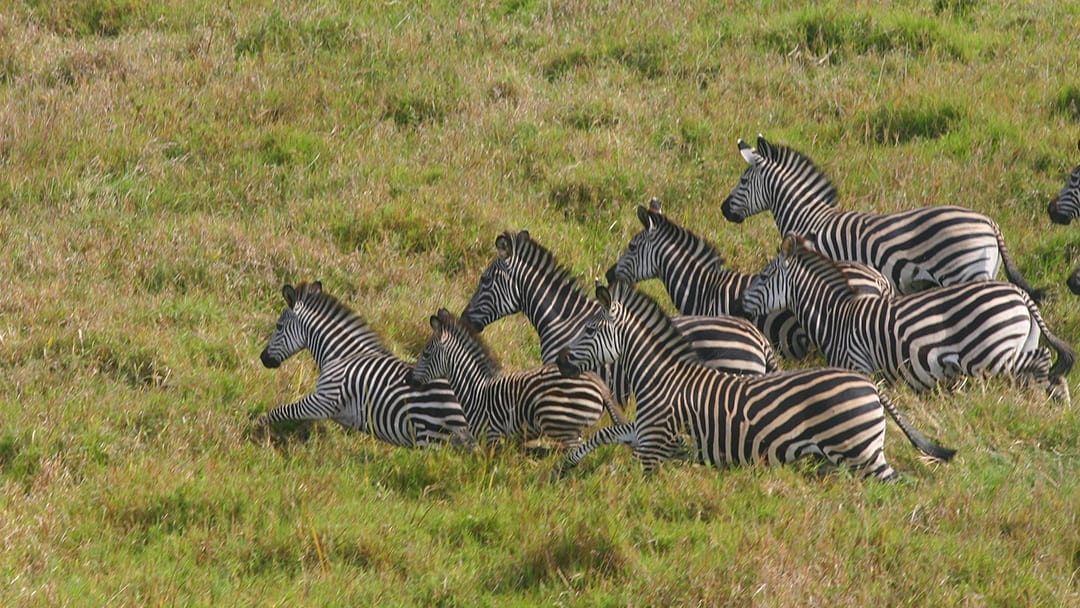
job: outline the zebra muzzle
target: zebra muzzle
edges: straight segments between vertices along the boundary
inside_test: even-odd
[[[1067,225],[1071,222],[1072,218],[1071,216],[1061,211],[1058,201],[1056,198],[1050,202],[1048,206],[1048,213],[1052,221],[1057,224],[1063,225]]]
[[[274,369],[280,366],[281,361],[274,358],[269,354],[268,350],[264,350],[260,355],[260,359],[265,368]]]
[[[735,223],[741,223],[744,219],[742,216],[734,212],[731,207],[731,197],[726,198],[721,207],[722,215],[729,221]]]

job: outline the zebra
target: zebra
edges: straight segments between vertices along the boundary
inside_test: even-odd
[[[756,150],[739,139],[738,146],[745,161],[749,164],[736,187],[722,204],[723,215],[729,221],[739,223],[749,216],[767,209],[771,211],[781,236],[794,232],[814,240],[821,252],[833,259],[864,263],[881,271],[902,294],[976,280],[994,280],[1003,261],[1007,277],[1038,301],[1043,293],[1027,284],[1009,253],[998,225],[985,215],[957,206],[930,207],[882,215],[836,209],[837,191],[824,173],[806,156],[790,148],[770,143],[759,134]]]
[[[1024,291],[1009,282],[993,281],[970,282],[892,298],[857,293],[835,263],[798,235],[789,235],[783,240],[779,253],[758,276],[744,294],[744,307],[751,315],[782,307],[793,310],[830,364],[869,374],[880,372],[889,383],[903,382],[919,391],[962,376],[1013,375],[1045,387],[1052,398],[1068,401],[1068,385],[1065,379],[1075,360],[1075,351],[1049,331],[1037,307]],[[1050,368],[1051,350],[1040,344],[1040,336],[1057,351],[1057,361]]]
[[[602,309],[591,315],[580,335],[560,354],[559,367],[568,376],[616,360],[626,365],[638,402],[638,414],[634,422],[602,428],[557,464],[554,474],[562,476],[598,446],[619,443],[631,446],[646,472],[678,452],[684,435],[689,435],[699,462],[714,465],[767,463],[773,465],[791,462],[808,455],[821,456],[834,465],[845,464],[867,476],[889,481],[898,477],[884,457],[885,407],[915,447],[936,460],[949,461],[956,452],[933,443],[911,426],[893,404],[867,377],[851,371],[831,368],[814,368],[756,376],[733,376],[703,366],[656,302],[627,283],[617,280],[607,286],[596,287]]]
[[[1073,220],[1080,216],[1080,164],[1068,176],[1062,189],[1049,204],[1048,211],[1051,220],[1056,224],[1067,225]],[[1080,295],[1080,265],[1079,263],[1067,280],[1067,285],[1074,294]],[[1080,149],[1080,141],[1078,141],[1078,149]]]
[[[723,315],[742,314],[741,305],[742,295],[755,275],[741,273],[724,268],[724,261],[711,244],[693,232],[679,225],[664,215],[658,200],[653,198],[648,208],[639,205],[637,212],[643,229],[632,238],[627,247],[606,275],[609,281],[617,277],[634,283],[653,278],[660,278],[679,313],[686,315]],[[756,325],[768,338],[773,348],[786,358],[801,359],[808,354],[812,346],[808,336],[791,311],[777,310],[755,318]],[[893,295],[892,286],[879,272],[862,264],[848,262],[843,264],[844,272],[863,289],[885,295]]]
[[[609,394],[607,388],[596,374],[587,374],[572,378],[564,377],[554,363],[536,368],[504,374],[499,373],[499,365],[475,330],[445,309],[441,309],[429,320],[433,331],[407,380],[411,387],[418,388],[437,378],[446,378],[461,402],[472,435],[490,442],[505,437],[523,435],[526,441],[542,436],[552,439],[566,449],[580,445],[582,432],[596,423],[600,417]]]
[[[473,443],[464,413],[454,393],[445,381],[434,382],[419,390],[409,387],[404,381],[412,366],[391,354],[378,336],[361,317],[323,290],[320,281],[283,286],[282,292],[286,305],[260,358],[265,368],[277,368],[287,359],[307,347],[320,369],[315,391],[296,402],[280,406],[259,417],[256,424],[263,426],[286,420],[332,419],[345,428],[361,430],[394,445],[416,447],[445,443],[466,447]]]
[[[495,238],[496,257],[482,273],[475,291],[461,316],[479,331],[496,320],[522,311],[539,334],[543,363],[555,363],[559,353],[579,333],[587,318],[599,308],[549,250],[531,238],[527,230],[516,233],[506,232]],[[777,370],[776,356],[763,334],[751,323],[744,319],[727,316],[708,317],[682,316],[673,320],[707,365],[727,372],[741,374],[759,374]],[[628,384],[617,368],[599,370],[601,375],[609,385],[618,404],[625,405],[629,398]]]

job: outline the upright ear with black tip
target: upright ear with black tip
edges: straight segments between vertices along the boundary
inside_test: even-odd
[[[790,233],[784,237],[780,247],[780,252],[783,257],[791,257],[795,252],[797,245],[797,236]]]
[[[598,283],[596,286],[596,297],[597,299],[605,309],[610,309],[612,298],[609,289],[603,285]]]
[[[286,303],[289,308],[293,308],[295,304],[296,300],[296,291],[294,287],[290,284],[285,284],[282,289],[282,294],[284,299]]]
[[[738,146],[740,153],[746,162],[751,165],[755,164],[755,151],[751,146],[741,139],[738,139]]]
[[[435,333],[437,335],[441,333],[443,328],[443,324],[441,320],[438,315],[434,315],[430,317],[429,322],[431,327]]]

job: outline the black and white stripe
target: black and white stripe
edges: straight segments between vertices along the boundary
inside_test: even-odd
[[[782,307],[792,310],[831,364],[870,374],[881,372],[888,382],[903,382],[920,391],[963,376],[1012,375],[1045,388],[1052,397],[1068,401],[1068,386],[1065,379],[1075,360],[1075,352],[1064,342],[1049,332],[1037,307],[1027,294],[1011,283],[999,281],[970,282],[892,298],[857,293],[832,260],[814,250],[806,240],[790,234],[783,241],[779,255],[761,272],[744,295],[744,306],[749,313],[760,313]],[[1051,351],[1040,343],[1041,337],[1057,351],[1057,362],[1050,368]]]
[[[539,334],[543,363],[554,363],[559,352],[577,336],[589,315],[600,309],[597,303],[589,297],[549,251],[523,231],[517,234],[505,233],[496,238],[496,257],[480,277],[479,283],[462,316],[479,330],[499,319],[522,311]],[[759,374],[776,370],[775,355],[766,338],[754,325],[744,319],[727,316],[680,316],[672,320],[707,365],[729,373]],[[611,387],[617,403],[626,404],[629,396],[624,379],[617,369],[600,371]]]
[[[284,285],[282,292],[287,306],[280,316],[273,334],[261,355],[261,361],[267,368],[276,368],[285,360],[304,349],[309,349],[320,370],[315,391],[298,401],[275,408],[258,419],[260,424],[291,420],[331,419],[345,427],[366,432],[381,440],[400,446],[420,447],[447,442],[466,446],[472,443],[464,413],[455,395],[445,381],[435,382],[419,390],[409,387],[404,381],[412,366],[389,353],[378,336],[357,314],[323,291],[320,282],[296,286]]]
[[[1062,189],[1048,205],[1048,214],[1053,222],[1062,225],[1067,225],[1080,216],[1080,164],[1068,176]],[[1080,263],[1067,280],[1067,285],[1074,294],[1080,295]],[[1077,148],[1080,149],[1080,141]]]
[[[608,392],[600,378],[593,373],[572,378],[564,377],[553,363],[537,368],[501,374],[497,363],[478,334],[466,322],[461,322],[444,308],[429,320],[433,331],[408,379],[410,386],[419,387],[437,378],[446,378],[460,400],[473,435],[491,442],[506,437],[521,436],[526,440],[547,437],[568,448],[580,445],[582,432],[596,423],[603,411]]]
[[[836,209],[837,192],[828,178],[809,158],[790,148],[769,143],[759,135],[756,150],[739,139],[739,150],[749,165],[737,186],[724,202],[722,208],[725,218],[733,222],[742,222],[746,217],[767,210],[771,211],[781,236],[791,233],[799,234],[812,240],[821,252],[833,259],[863,263],[880,270],[903,295],[928,288],[979,280],[994,280],[1003,262],[1009,279],[1037,300],[1040,296],[1024,279],[1008,252],[998,225],[985,215],[957,206],[930,207],[889,214],[872,214]]]
[[[648,208],[638,206],[638,217],[644,228],[632,238],[628,246],[608,273],[609,280],[617,278],[635,283],[657,277],[663,284],[676,307],[683,315],[721,315],[742,314],[741,297],[755,275],[741,273],[725,268],[723,259],[709,242],[664,215],[657,200],[653,199]],[[801,358],[807,355],[812,345],[805,331],[790,310],[776,310],[756,317],[755,322],[777,351],[787,358]],[[842,264],[845,273],[863,289],[885,295],[893,295],[891,284],[877,271],[862,264],[848,262]]]
[[[591,316],[580,336],[560,355],[559,366],[568,376],[618,359],[626,367],[639,405],[635,422],[601,429],[560,463],[559,474],[578,463],[591,451],[602,444],[621,443],[630,445],[647,471],[677,453],[683,434],[690,435],[699,461],[721,467],[728,464],[783,464],[812,454],[886,481],[897,476],[884,457],[885,407],[915,446],[935,459],[949,460],[955,452],[935,445],[913,428],[875,385],[862,375],[846,370],[818,368],[757,376],[730,376],[700,365],[683,339],[656,303],[627,283],[617,281],[608,288],[597,287],[597,296],[605,308]]]

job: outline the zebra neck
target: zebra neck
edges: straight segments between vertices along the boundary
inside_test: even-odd
[[[587,316],[597,309],[597,305],[584,294],[575,281],[564,277],[549,276],[544,280],[537,281],[523,289],[523,312],[537,331],[541,344],[542,358],[545,363],[554,362],[560,350],[569,344],[580,330]]]
[[[663,255],[661,263],[661,279],[668,293],[681,315],[705,315],[726,314],[730,312],[733,301],[749,281],[749,277],[743,277],[737,273],[723,268],[721,258],[706,247],[698,247],[698,251]]]
[[[671,366],[697,361],[697,357],[679,332],[670,324],[651,328],[643,324],[639,324],[624,335],[624,350],[617,362],[623,373],[630,380],[630,387],[639,399],[652,393],[665,390],[664,372]]]
[[[463,348],[462,352],[452,353],[446,376],[447,380],[462,406],[466,411],[475,410],[497,375],[491,371],[492,367],[491,363],[482,359],[480,354],[465,352]]]
[[[391,354],[382,344],[378,337],[361,318],[346,310],[335,310],[331,309],[318,311],[312,308],[297,316],[308,337],[308,348],[320,368],[328,362],[341,357],[359,352],[370,352],[389,355]]]
[[[847,286],[834,285],[823,279],[812,274],[795,280],[789,287],[793,296],[789,300],[789,306],[800,322],[810,335],[814,343],[822,347],[841,337],[850,337],[849,319],[852,315],[853,300],[850,290]]]

